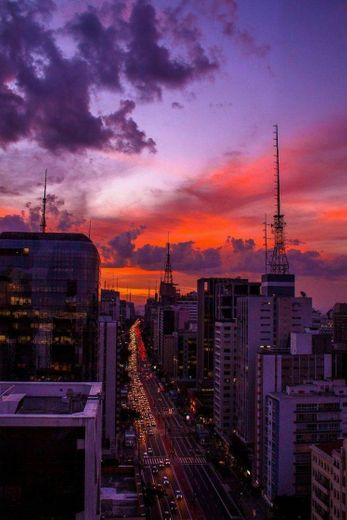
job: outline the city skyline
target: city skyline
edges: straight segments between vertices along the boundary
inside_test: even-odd
[[[2,58],[1,90],[3,121],[0,125],[1,167],[0,231],[39,230],[44,171],[48,169],[47,231],[79,231],[87,234],[91,220],[91,236],[103,258],[102,280],[124,292],[128,289],[137,303],[145,298],[164,272],[166,233],[170,231],[174,280],[185,291],[196,288],[196,279],[202,276],[246,276],[255,282],[264,270],[263,229],[264,213],[270,222],[274,213],[273,124],[279,124],[282,194],[282,204],[285,217],[290,271],[297,275],[297,287],[312,296],[315,306],[323,310],[346,298],[346,230],[345,189],[347,120],[343,112],[347,71],[345,62],[347,9],[344,1],[310,1],[304,4],[266,0],[261,8],[250,1],[194,1],[182,3],[165,1],[83,2],[8,2],[1,7],[1,28],[0,51]]]

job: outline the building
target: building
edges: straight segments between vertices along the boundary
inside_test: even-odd
[[[117,419],[120,409],[120,379],[119,346],[118,341],[120,321],[120,297],[117,291],[106,289],[101,290],[99,323],[98,374],[98,381],[103,382],[103,390],[104,394],[103,405],[103,449],[109,451],[114,455],[116,447]]]
[[[236,320],[232,321],[216,322],[215,327],[214,358],[214,381],[213,408],[214,424],[217,432],[226,442],[230,441],[235,421],[235,379],[236,375],[235,370],[234,356],[236,340],[237,328]]]
[[[332,381],[316,381],[302,385],[287,387],[286,392],[271,393],[266,396],[265,415],[264,442],[263,492],[266,500],[270,503],[278,496],[308,496],[310,489],[311,463],[310,445],[334,441],[347,436],[347,387],[342,379]]]
[[[262,484],[264,445],[264,415],[266,399],[266,395],[273,392],[284,392],[287,386],[302,385],[305,381],[327,379],[332,377],[332,353],[327,350],[321,350],[319,341],[313,341],[321,336],[315,333],[307,332],[305,333],[291,333],[290,339],[291,343],[290,352],[274,352],[264,345],[256,355],[256,385],[255,408],[255,442],[253,454],[252,475],[253,482],[257,487]]]
[[[177,382],[184,383],[190,386],[195,386],[196,382],[197,356],[197,323],[191,322],[189,329],[180,329],[174,334],[177,340],[174,362],[174,378]]]
[[[0,509],[2,518],[23,518],[71,520],[95,520],[100,518],[99,494],[100,490],[102,410],[101,405],[102,383],[62,383],[0,382]]]
[[[333,341],[336,347],[347,349],[347,303],[335,303],[333,310]]]
[[[236,372],[235,392],[236,406],[236,416],[235,433],[243,443],[252,447],[255,440],[255,427],[256,375],[257,353],[265,348],[273,353],[278,352],[289,352],[291,332],[302,333],[312,325],[312,298],[302,297],[271,296],[238,297],[236,314],[238,325],[238,336],[235,356]]]
[[[89,238],[82,234],[70,233],[44,233],[2,232],[0,238],[0,380],[65,380],[88,381],[96,380],[97,352],[99,257],[97,250]]]
[[[311,479],[311,520],[347,520],[347,505],[346,501],[347,491],[347,440],[339,440],[334,442],[320,444],[311,446],[311,460],[312,464]]]
[[[213,388],[213,374],[215,322],[229,320],[235,318],[236,310],[236,301],[239,296],[255,295],[259,294],[260,288],[260,283],[250,282],[246,279],[236,278],[201,278],[197,281],[198,303],[198,346],[197,369],[197,379],[200,386]]]

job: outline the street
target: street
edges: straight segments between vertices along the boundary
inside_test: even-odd
[[[146,486],[152,486],[166,493],[156,500],[149,512],[150,518],[168,520],[174,518],[200,520],[235,520],[243,518],[235,503],[225,489],[223,483],[213,468],[206,460],[203,449],[196,441],[191,428],[179,414],[170,398],[163,390],[163,386],[151,370],[144,349],[138,323],[137,321],[131,329],[131,375],[136,384],[138,395],[135,399],[140,404],[141,418],[136,425],[138,436],[138,455],[141,466],[142,477]]]

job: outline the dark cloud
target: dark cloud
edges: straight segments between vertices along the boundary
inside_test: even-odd
[[[5,195],[15,196],[19,195],[19,191],[13,189],[6,186],[0,185],[0,194]]]
[[[215,109],[213,108],[222,109],[223,109],[231,107],[233,104],[230,102],[215,102],[213,103],[209,103],[209,108]]]
[[[120,101],[120,108],[111,114],[94,114],[91,108],[91,94],[100,89],[107,89],[117,93],[124,92],[125,87],[134,87],[143,99],[161,98],[162,88],[179,88],[191,81],[206,76],[218,68],[218,61],[208,57],[198,38],[199,34],[194,28],[194,20],[185,19],[184,26],[190,24],[191,37],[186,36],[186,51],[183,57],[177,57],[163,44],[163,37],[155,8],[149,2],[137,0],[131,8],[130,17],[124,2],[105,3],[99,11],[91,6],[66,23],[63,36],[73,38],[76,48],[64,53],[58,45],[56,37],[62,35],[61,30],[48,30],[43,20],[47,18],[54,7],[53,1],[24,0],[20,2],[5,1],[0,4],[0,145],[5,147],[22,139],[29,139],[38,143],[43,148],[55,152],[62,150],[78,152],[88,149],[113,149],[126,153],[139,153],[145,149],[155,152],[155,142],[146,136],[129,115],[135,108],[134,101]]]
[[[304,242],[298,239],[287,239],[286,242],[288,245],[299,245],[304,244]]]
[[[138,228],[132,229],[128,231],[125,231],[117,235],[110,240],[107,246],[102,247],[102,253],[105,257],[107,266],[122,267],[126,265],[131,261],[135,248],[134,242],[139,235],[143,232],[144,228],[142,225]]]
[[[262,58],[269,52],[271,46],[264,44],[258,44],[252,33],[248,30],[240,29],[239,25],[238,8],[236,0],[194,0],[196,7],[207,16],[217,21],[221,26],[224,35],[234,41],[243,52],[247,54]]]
[[[47,194],[46,217],[48,231],[70,231],[78,229],[86,220],[80,215],[75,215],[64,208],[64,200],[53,194]],[[40,226],[42,215],[42,209],[41,204],[34,204],[31,202],[27,202],[24,209],[20,215],[7,215],[0,218],[0,231],[32,231],[36,232],[40,230]]]
[[[0,217],[0,232],[9,231],[30,231],[30,227],[29,226],[24,220],[23,216],[19,215],[7,215],[3,217]]]
[[[203,275],[228,276],[248,275],[259,276],[265,272],[265,251],[261,248],[256,248],[255,240],[228,237],[222,246],[213,248],[198,248],[193,241],[180,242],[171,245],[171,259],[174,270],[191,274]],[[137,248],[135,242],[137,237],[144,231],[144,227],[125,231],[114,237],[102,251],[105,267],[118,267],[131,266],[138,267],[148,270],[163,270],[166,256],[166,247],[148,244]],[[330,277],[335,278],[346,274],[347,264],[347,255],[327,259],[322,257],[318,251],[302,251],[295,249],[289,249],[287,254],[291,272],[299,276],[322,277]],[[271,258],[271,250],[268,257]]]
[[[251,251],[255,249],[255,242],[253,239],[249,239],[245,240],[240,238],[228,237],[227,240],[227,244],[230,244],[234,253],[235,252]]]
[[[78,15],[69,26],[73,36],[78,43],[79,54],[86,60],[89,66],[90,72],[98,85],[114,90],[121,90],[120,69],[124,57],[124,53],[117,42],[117,36],[116,27],[112,25],[105,28],[101,22],[95,9],[89,7],[89,10]]]
[[[241,157],[242,156],[242,152],[238,150],[233,150],[231,151],[226,151],[224,154],[224,156],[229,157],[233,159],[237,159]]]
[[[129,100],[125,100],[120,102],[120,109],[116,112],[105,118],[106,122],[114,131],[114,146],[116,150],[126,153],[140,153],[145,147],[153,154],[156,150],[154,140],[150,138],[146,139],[145,132],[140,131],[136,123],[132,118],[128,117],[135,107],[135,103]]]
[[[130,19],[129,26],[131,39],[125,64],[127,77],[136,87],[143,98],[148,99],[160,98],[162,93],[162,87],[179,88],[191,81],[218,69],[218,62],[207,57],[203,48],[197,42],[190,54],[190,61],[172,57],[168,48],[160,44],[160,34],[155,9],[150,3],[143,1],[136,1]]]
[[[184,107],[183,105],[178,102],[172,102],[171,107],[174,109],[183,109]]]
[[[64,209],[64,210],[60,211],[58,221],[56,226],[58,231],[65,232],[70,230],[74,228],[78,228],[87,221],[83,217],[77,216]]]

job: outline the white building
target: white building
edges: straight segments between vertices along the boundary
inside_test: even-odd
[[[0,509],[5,518],[26,518],[59,517],[80,520],[95,520],[100,518],[99,491],[100,487],[102,410],[101,403],[102,383],[58,383],[0,382]]]
[[[214,424],[217,432],[226,442],[230,441],[234,420],[235,411],[234,386],[235,373],[234,354],[236,338],[236,322],[235,321],[216,322],[215,327],[214,354],[214,387],[213,402]]]
[[[103,436],[104,446],[108,448],[113,453],[116,446],[116,426],[117,403],[117,378],[118,367],[117,366],[117,330],[118,326],[117,322],[112,319],[112,316],[99,316],[99,349],[98,354],[99,358],[98,369],[98,380],[103,383],[104,400],[103,403]]]
[[[261,485],[263,472],[264,418],[265,403],[266,395],[272,392],[280,392],[285,391],[286,387],[301,384],[309,380],[327,379],[332,377],[332,354],[321,352],[316,353],[312,346],[313,335],[310,331],[305,333],[291,333],[290,338],[291,343],[290,352],[282,353],[276,352],[264,345],[257,354],[256,375],[255,423],[255,440],[252,469],[252,480],[255,485]]]
[[[266,398],[264,440],[264,457],[263,480],[265,498],[271,503],[276,496],[287,495],[305,496],[309,493],[310,481],[310,445],[332,441],[347,436],[347,387],[343,379],[334,381],[316,381],[302,385],[287,387],[286,393],[270,393]]]
[[[311,460],[312,464],[311,479],[311,520],[347,520],[347,503],[346,499],[347,495],[347,439],[328,443],[320,444],[316,446],[312,446]]]
[[[237,421],[235,427],[237,436],[247,445],[253,445],[255,438],[255,420],[256,380],[256,355],[263,347],[274,352],[289,352],[290,344],[290,336],[291,332],[303,333],[306,328],[310,328],[312,323],[312,303],[311,298],[303,297],[277,296],[247,296],[249,297],[238,297],[236,314],[238,322],[238,334],[236,354],[236,377],[235,392]]]

